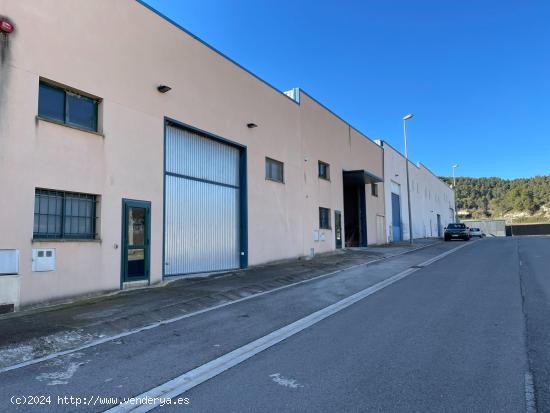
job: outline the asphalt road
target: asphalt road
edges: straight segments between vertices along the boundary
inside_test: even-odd
[[[519,270],[522,283],[522,294],[524,298],[524,310],[526,318],[526,324],[529,361],[534,378],[538,412],[550,412],[550,237],[524,237],[517,240],[519,255]]]
[[[297,333],[182,394],[190,403],[186,405],[160,407],[155,411],[230,412],[344,412],[348,411],[367,412],[535,412],[526,402],[533,393],[529,380],[533,377],[537,412],[550,412],[550,322],[550,237],[489,239],[467,243],[465,247],[424,267]],[[461,242],[452,242],[366,267],[360,267],[166,325],[45,362],[0,374],[0,411],[103,411],[113,405],[96,399],[95,405],[58,404],[58,397],[102,398],[138,395],[286,326],[388,279],[391,275],[406,272],[436,255],[465,244]],[[11,396],[49,395],[54,403],[35,406],[11,405]]]
[[[479,242],[421,270],[345,310],[186,393],[192,412],[236,411],[245,412],[269,411],[274,412],[508,412],[525,412],[525,375],[528,369],[517,246],[518,240],[492,239]],[[522,246],[532,242],[520,240]],[[546,246],[550,248],[550,239],[546,239]]]

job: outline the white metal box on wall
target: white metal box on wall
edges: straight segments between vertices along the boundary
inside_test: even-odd
[[[0,275],[13,274],[19,274],[19,250],[15,249],[0,249]]]
[[[18,249],[0,249],[0,314],[3,313],[14,311],[19,308],[20,294],[20,287],[19,264],[20,254]]]
[[[51,248],[33,248],[32,253],[32,272],[39,272],[54,271],[56,267],[56,256],[55,249]]]

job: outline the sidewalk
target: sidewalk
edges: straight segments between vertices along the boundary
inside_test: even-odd
[[[167,320],[183,316],[306,280],[402,254],[442,242],[434,239],[416,240],[413,247],[406,243],[376,247],[348,249],[318,256],[310,260],[295,260],[224,273],[204,278],[185,278],[170,282],[162,286],[123,292],[117,294],[82,300],[50,308],[34,309],[0,316],[0,369],[43,357],[50,354],[78,348],[100,340],[104,340],[122,333],[143,328]]]

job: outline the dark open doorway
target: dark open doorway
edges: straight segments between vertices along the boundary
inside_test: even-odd
[[[382,179],[363,170],[356,170],[352,171],[343,171],[344,213],[345,247],[365,247],[368,245],[367,232],[367,210],[365,189],[365,185],[382,182]]]
[[[362,247],[367,246],[366,206],[365,199],[365,186],[363,180],[352,174],[354,172],[344,172],[344,213],[345,247]]]

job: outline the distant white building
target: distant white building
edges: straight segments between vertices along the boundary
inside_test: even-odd
[[[441,180],[422,164],[416,165],[409,160],[410,189],[411,199],[411,215],[413,234],[413,238],[436,237],[441,237],[445,226],[454,221],[454,207],[455,203],[454,192],[451,187]],[[394,241],[409,240],[409,228],[406,169],[405,157],[388,143],[382,140],[377,140],[376,142],[384,149],[384,175],[386,222],[386,233],[388,241]]]

